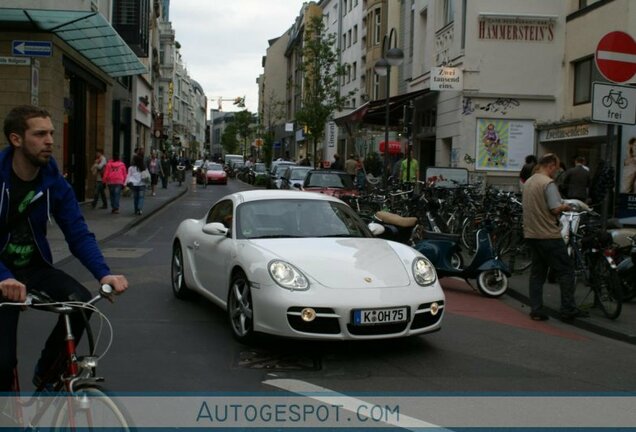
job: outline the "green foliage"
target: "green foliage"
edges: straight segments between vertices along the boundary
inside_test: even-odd
[[[221,144],[226,154],[234,154],[238,153],[239,143],[237,137],[237,129],[235,123],[229,123],[225,129],[221,137]]]
[[[255,178],[254,186],[267,186],[268,182],[268,178],[265,176],[259,176]]]
[[[339,50],[334,48],[336,44],[336,35],[332,33],[328,35],[321,15],[310,18],[306,29],[302,54],[303,58],[300,69],[304,77],[302,106],[296,113],[295,118],[298,124],[307,126],[308,132],[308,139],[313,141],[314,148],[312,154],[316,157],[316,143],[324,134],[325,124],[331,117],[333,112],[341,110],[348,100],[355,92],[351,92],[343,97],[340,93],[340,78],[346,74],[347,65],[338,64]]]

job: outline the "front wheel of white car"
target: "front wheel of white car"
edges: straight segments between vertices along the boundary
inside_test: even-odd
[[[173,246],[171,265],[171,277],[173,294],[180,299],[186,299],[190,296],[191,292],[187,286],[185,280],[185,271],[183,253],[180,243],[176,241]]]
[[[250,287],[249,282],[246,276],[243,272],[238,272],[232,278],[228,295],[227,310],[229,321],[235,338],[242,343],[247,343],[252,341],[254,337],[254,324],[253,326],[254,313]]]

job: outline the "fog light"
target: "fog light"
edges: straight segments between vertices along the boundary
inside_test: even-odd
[[[304,308],[301,312],[301,317],[305,322],[309,322],[313,321],[316,317],[316,313],[314,309],[310,308]]]
[[[432,316],[436,316],[439,311],[439,307],[438,303],[435,302],[431,304],[430,308],[430,312]]]

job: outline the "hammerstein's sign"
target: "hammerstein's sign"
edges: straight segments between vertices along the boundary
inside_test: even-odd
[[[459,91],[463,90],[463,75],[461,70],[457,68],[443,67],[435,67],[431,69],[430,89],[440,91]]]

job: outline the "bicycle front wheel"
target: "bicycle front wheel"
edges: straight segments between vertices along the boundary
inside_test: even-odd
[[[612,269],[610,265],[604,257],[598,257],[595,261],[591,269],[592,283],[592,288],[595,294],[595,303],[599,306],[606,317],[610,319],[615,319],[620,315],[622,308],[622,298],[621,281],[615,269]]]
[[[129,414],[112,399],[106,393],[104,389],[93,384],[87,384],[84,386],[80,385],[72,395],[62,396],[62,401],[54,418],[54,430],[66,431],[75,430],[88,430],[98,429],[121,430],[125,431],[132,430],[132,424],[129,420]]]

